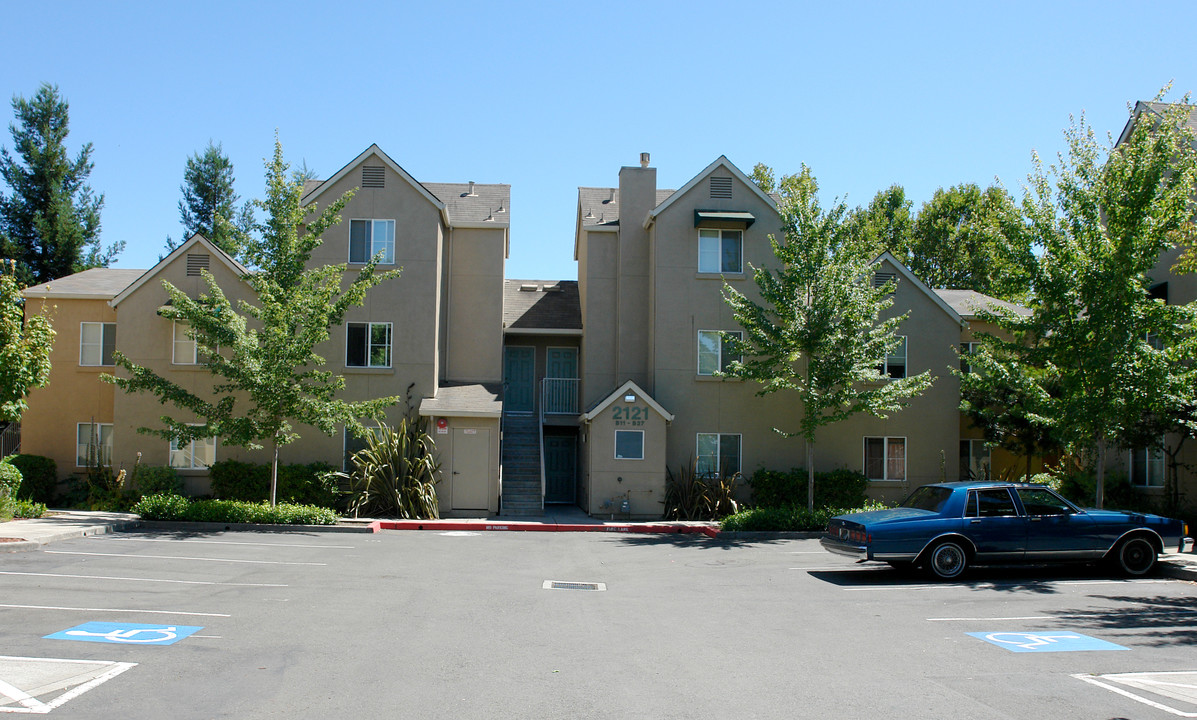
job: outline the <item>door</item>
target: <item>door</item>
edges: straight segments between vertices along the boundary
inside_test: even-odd
[[[551,347],[547,351],[547,359],[546,378],[577,378],[577,348],[569,348]]]
[[[545,484],[545,503],[571,503],[575,502],[576,458],[576,437],[571,435],[545,435],[544,440]]]
[[[510,346],[505,348],[504,377],[504,408],[506,412],[523,413],[531,413],[534,407],[535,365],[535,348],[529,347]]]
[[[452,432],[451,489],[451,507],[455,510],[489,510],[490,467],[490,430],[486,428],[454,428]]]
[[[964,519],[964,533],[974,542],[979,562],[1013,562],[1022,560],[1025,553],[1027,530],[1026,516],[1020,515],[1007,488],[992,488],[970,491]]]

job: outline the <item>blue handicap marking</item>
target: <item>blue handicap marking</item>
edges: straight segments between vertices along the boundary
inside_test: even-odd
[[[1073,632],[1056,630],[1054,631],[1007,632],[971,632],[966,634],[1005,648],[1013,652],[1057,652],[1123,650],[1128,648],[1099,639]]]
[[[198,626],[156,625],[131,623],[90,622],[43,637],[45,639],[59,639],[119,644],[154,645],[170,645],[202,629]]]

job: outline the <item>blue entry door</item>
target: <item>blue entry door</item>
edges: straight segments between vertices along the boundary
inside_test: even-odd
[[[575,436],[546,435],[544,439],[545,495],[544,499],[546,503],[573,503],[575,499],[577,445]]]
[[[535,348],[514,346],[505,348],[504,371],[504,409],[509,412],[522,413],[531,413],[534,408],[535,366]]]

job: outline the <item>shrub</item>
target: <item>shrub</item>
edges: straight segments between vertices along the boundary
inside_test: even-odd
[[[776,532],[797,531],[820,531],[824,529],[831,518],[838,515],[887,508],[885,504],[874,501],[865,501],[859,506],[849,509],[821,508],[811,512],[803,506],[779,507],[762,507],[747,509],[724,519],[721,524],[721,531],[772,531]]]
[[[715,519],[733,514],[739,509],[734,497],[734,491],[741,478],[740,472],[732,474],[698,473],[693,458],[688,465],[681,466],[677,476],[667,467],[667,473],[663,515],[666,519],[679,520],[700,520]]]
[[[14,517],[19,518],[40,518],[47,512],[47,508],[45,504],[24,500],[13,500],[11,506]]]
[[[353,470],[352,474],[329,473],[329,480],[345,479],[349,486],[349,511],[355,515],[395,517],[409,519],[439,519],[438,499],[434,487],[439,481],[440,463],[435,456],[435,442],[427,433],[428,420],[412,413],[402,418],[394,428],[384,423],[366,436],[367,446],[352,456]]]
[[[339,491],[335,478],[329,477],[334,467],[326,463],[314,463],[306,465],[294,464],[278,466],[277,501],[282,502],[316,505],[327,508],[336,507]],[[219,499],[253,502],[269,500],[271,465],[252,463],[233,460],[215,462],[209,469],[213,496]]]
[[[336,513],[326,508],[286,503],[279,503],[273,508],[265,503],[225,500],[209,500],[191,501],[175,495],[146,496],[133,507],[133,512],[148,520],[166,520],[204,522],[329,525],[335,524],[339,518]]]
[[[6,460],[0,460],[0,496],[12,498],[16,497],[18,489],[22,483],[22,475],[19,469]]]
[[[139,466],[135,472],[135,490],[139,496],[164,495],[182,495],[183,487],[183,482],[174,468],[163,466]]]
[[[1150,512],[1154,510],[1151,500],[1137,492],[1131,484],[1127,476],[1106,474],[1103,506],[1107,509],[1114,509],[1138,512]],[[1091,507],[1095,504],[1096,492],[1096,479],[1091,471],[1083,471],[1069,473],[1060,478],[1058,491],[1065,497],[1081,507]]]
[[[16,494],[18,498],[31,500],[36,502],[53,503],[57,484],[57,470],[55,461],[51,458],[34,455],[18,454],[5,459],[22,472],[23,479],[21,485]]]
[[[757,506],[782,508],[807,505],[808,472],[801,468],[792,469],[788,473],[761,468],[757,470],[749,481],[753,491],[753,501]],[[861,473],[844,468],[840,468],[831,471],[815,473],[815,507],[857,507],[865,502],[868,481]]]

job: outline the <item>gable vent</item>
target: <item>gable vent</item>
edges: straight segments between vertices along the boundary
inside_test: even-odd
[[[732,192],[732,178],[728,177],[710,177],[710,198],[715,199],[730,199],[733,197]]]
[[[188,254],[186,260],[186,276],[199,276],[201,271],[210,269],[210,256],[206,254]]]
[[[896,273],[884,272],[879,272],[874,274],[873,285],[874,288],[880,288],[892,281],[896,281]]]
[[[385,168],[381,166],[363,166],[362,170],[361,185],[362,188],[385,188]]]

